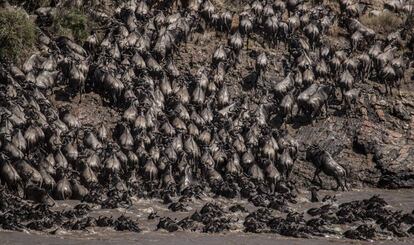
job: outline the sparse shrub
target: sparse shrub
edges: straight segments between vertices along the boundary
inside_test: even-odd
[[[57,14],[54,25],[57,32],[60,35],[71,37],[78,42],[83,42],[88,37],[91,24],[87,16],[81,10],[77,9],[71,9],[67,11],[62,11]]]
[[[394,13],[387,11],[385,11],[380,14],[376,16],[366,15],[364,16],[360,19],[363,24],[371,28],[377,32],[383,33],[386,34],[390,33],[398,29],[403,23],[403,18]]]
[[[9,0],[10,3],[14,5],[22,6],[24,8],[28,11],[33,11],[37,9],[38,8],[48,6],[51,4],[51,0],[11,0],[11,1]]]
[[[22,10],[18,9],[10,10],[0,10],[0,61],[6,61],[6,60],[15,62],[24,57],[30,52],[34,46],[36,39],[36,27],[32,20],[30,20],[27,14]]]

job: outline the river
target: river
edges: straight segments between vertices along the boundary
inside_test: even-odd
[[[92,211],[91,215],[95,216],[104,215],[117,217],[122,214],[138,219],[140,227],[143,231],[141,233],[119,232],[106,228],[90,228],[86,231],[71,231],[57,230],[53,235],[42,232],[27,231],[23,232],[0,231],[0,244],[4,245],[13,244],[124,244],[178,244],[182,245],[199,243],[208,245],[221,244],[262,244],[301,244],[305,243],[309,245],[320,244],[414,244],[414,238],[399,239],[371,242],[350,240],[337,237],[330,237],[306,239],[298,239],[285,237],[275,234],[255,234],[242,232],[244,218],[247,214],[236,213],[240,219],[236,224],[233,231],[220,234],[210,234],[182,231],[171,233],[155,229],[159,219],[152,220],[147,219],[149,213],[155,211],[161,217],[167,216],[179,220],[189,215],[201,207],[207,202],[214,202],[219,203],[224,207],[238,203],[243,205],[250,211],[258,209],[244,200],[230,200],[222,198],[204,197],[203,200],[195,201],[189,208],[188,212],[171,212],[158,200],[136,200],[134,205],[127,210],[123,209],[103,210],[99,209]],[[389,203],[391,209],[398,209],[407,212],[412,212],[414,208],[414,190],[410,189],[394,190],[372,189],[364,189],[345,192],[320,191],[320,196],[329,195],[335,195],[339,203],[368,198],[374,195],[379,195]],[[294,211],[302,211],[318,205],[308,201],[309,193],[305,192],[299,195],[297,204],[290,206]],[[78,202],[67,201],[58,203],[57,208],[69,208]],[[342,232],[339,226],[338,231]]]

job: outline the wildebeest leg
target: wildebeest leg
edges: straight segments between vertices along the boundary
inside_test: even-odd
[[[276,185],[275,181],[272,181],[270,185],[270,189],[272,194],[274,194],[275,193]]]
[[[24,190],[23,185],[20,181],[17,185],[16,190],[19,197],[22,198],[24,197]]]
[[[344,177],[344,182],[346,190],[349,191],[350,189],[349,185],[347,181],[347,177],[346,179],[347,176]]]
[[[289,168],[290,167],[286,166],[285,179],[287,183],[289,179]]]
[[[364,78],[368,79],[370,73],[371,73],[372,66],[370,63],[367,67],[365,76],[367,76]]]
[[[316,177],[319,176],[319,175],[321,171],[321,169],[320,168],[316,168],[314,174],[312,181],[312,182],[316,182]]]
[[[118,104],[115,102],[117,101],[116,96],[116,95],[113,91],[112,94],[112,100],[114,104]]]
[[[345,183],[343,182],[345,182],[342,178],[338,176],[337,178],[336,176],[337,185],[336,190],[340,189],[338,188],[341,187],[342,191],[345,191],[347,189]]]
[[[258,72],[258,77],[256,82],[257,86],[259,84],[261,84],[263,75],[263,72],[261,68]],[[255,90],[254,92],[256,92]]]
[[[79,87],[80,87],[79,92],[80,90],[79,95],[79,105],[82,101],[82,96],[84,92],[84,85],[81,84]]]
[[[323,117],[324,104],[319,104],[317,108],[314,112],[315,112],[314,115],[315,120],[318,121],[318,119],[319,115],[322,119]],[[324,103],[326,102],[322,102],[320,103]]]
[[[365,68],[362,68],[361,73],[361,78],[363,82],[365,82],[367,78],[368,74],[367,68],[363,67]]]
[[[298,106],[298,110],[296,116],[300,115],[302,118],[303,116],[305,112],[304,113],[305,110],[300,106]]]
[[[240,55],[241,51],[239,50],[238,49],[235,53],[235,66],[236,66],[241,63],[240,60]]]
[[[351,115],[353,110],[352,107],[352,102],[346,101],[344,106],[345,110],[345,114],[348,116],[349,116]]]
[[[289,166],[288,166],[286,174],[287,176],[287,180],[289,180],[290,175],[293,169],[293,165]]]
[[[339,177],[336,176],[335,178],[337,185],[334,189],[336,192],[338,190],[341,185],[342,189],[343,187],[340,181]]]
[[[285,116],[283,121],[284,127],[287,131],[287,116]]]
[[[401,90],[401,80],[400,80],[396,87],[397,87],[398,96],[401,98],[402,97]],[[405,81],[404,82],[405,84]]]
[[[191,162],[193,165],[195,176],[198,176],[199,175],[198,170],[197,164],[196,163],[194,159],[192,157]]]
[[[319,174],[317,176],[320,184],[321,190],[323,187],[322,180]]]

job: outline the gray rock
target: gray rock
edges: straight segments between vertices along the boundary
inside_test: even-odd
[[[410,113],[404,105],[400,102],[397,103],[397,104],[393,106],[392,111],[392,115],[402,120],[407,121],[411,121],[411,115]]]

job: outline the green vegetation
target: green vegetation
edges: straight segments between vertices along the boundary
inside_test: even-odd
[[[31,51],[35,44],[36,38],[36,27],[32,20],[30,20],[27,14],[22,10],[17,9],[13,10],[0,10],[0,61],[17,61],[23,58]]]
[[[56,17],[54,23],[55,31],[60,35],[66,36],[72,38],[78,42],[83,43],[89,35],[90,27],[91,23],[88,18],[81,10],[77,9],[69,9],[71,10],[59,12]]]

